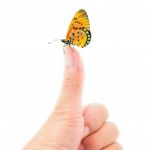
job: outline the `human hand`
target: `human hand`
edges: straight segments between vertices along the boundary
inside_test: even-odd
[[[122,150],[122,149],[119,143],[115,142],[118,136],[118,131],[117,126],[112,123],[106,121],[108,117],[108,113],[106,109],[103,105],[97,104],[91,104],[83,108],[81,105],[82,87],[83,89],[84,71],[82,61],[78,52],[74,48],[66,47],[65,50],[65,58],[66,62],[64,80],[63,84],[58,101],[54,110],[46,122],[43,126],[29,143],[25,146],[23,150]]]

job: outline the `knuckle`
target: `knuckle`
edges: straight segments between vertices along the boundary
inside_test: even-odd
[[[60,110],[56,110],[54,111],[52,116],[51,116],[53,119],[53,121],[61,123],[65,123],[68,127],[73,127],[82,126],[84,123],[81,111],[74,109],[58,109]]]
[[[82,81],[80,78],[76,77],[72,77],[68,76],[70,77],[66,77],[64,81],[64,86],[74,88],[78,87],[81,83]]]
[[[103,118],[107,119],[109,115],[107,108],[103,105],[101,104],[95,103],[90,104],[90,107],[88,108],[96,110],[96,109],[101,113],[99,114],[104,114],[102,115],[106,117]]]
[[[115,142],[115,144],[116,150],[123,150],[123,148],[121,144],[117,142]]]
[[[116,124],[112,122],[107,122],[105,125],[109,133],[110,132],[111,133],[113,137],[117,138],[119,136],[119,132],[118,128]]]
[[[109,114],[107,109],[104,105],[100,104],[99,103],[99,108],[103,113],[106,117],[107,118],[108,118]]]

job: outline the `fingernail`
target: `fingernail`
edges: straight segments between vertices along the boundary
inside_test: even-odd
[[[80,145],[78,150],[85,150],[84,146],[82,144]]]
[[[88,127],[84,127],[83,138],[89,135],[90,133],[90,131]]]
[[[73,49],[69,48],[71,47],[66,47],[64,50],[65,64],[66,67],[74,68],[75,66],[74,56],[73,53]]]

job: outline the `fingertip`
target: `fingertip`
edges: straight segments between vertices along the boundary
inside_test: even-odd
[[[69,69],[76,71],[79,71],[77,72],[82,71],[83,73],[83,64],[82,59],[77,49],[74,48],[69,46],[66,46],[64,49],[65,64],[66,68]]]
[[[67,48],[66,46],[64,50],[65,64],[65,68],[64,83],[64,87],[65,85],[69,86],[68,85],[73,87],[75,84],[75,86],[78,85],[76,86],[80,85],[79,86],[83,83],[84,77],[84,70],[83,66],[82,59],[77,49],[73,48],[74,47],[67,46]]]

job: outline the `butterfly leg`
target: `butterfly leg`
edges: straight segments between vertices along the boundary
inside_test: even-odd
[[[65,44],[63,47],[63,51],[65,55],[65,47],[69,45]]]

